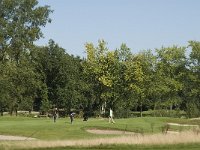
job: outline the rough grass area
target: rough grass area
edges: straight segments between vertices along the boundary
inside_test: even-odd
[[[194,143],[200,143],[200,135],[190,131],[191,132],[182,132],[178,134],[155,134],[149,135],[125,136],[111,137],[103,138],[87,139],[71,140],[67,140],[47,141],[42,141],[38,140],[32,141],[18,141],[9,143],[5,142],[0,143],[0,145],[6,149],[7,148],[45,148],[60,147],[73,146],[86,147],[102,145],[117,144],[141,145],[163,145],[167,144]]]
[[[199,150],[200,144],[196,143],[192,144],[184,144],[168,145],[150,145],[152,146],[146,145],[113,145],[102,145],[90,147],[65,147],[51,148],[35,149],[33,150],[99,150],[97,149],[104,150]]]
[[[136,146],[143,147],[140,145],[146,145],[151,148],[155,145],[163,145],[163,146],[167,144],[172,145],[176,145],[180,143],[184,144],[189,143],[200,143],[200,135],[198,131],[191,130],[187,132],[184,131],[178,134],[166,134],[162,132],[167,123],[179,123],[190,124],[191,120],[183,119],[161,118],[146,117],[142,118],[118,119],[115,120],[116,124],[109,124],[107,119],[97,118],[90,119],[86,122],[81,119],[75,119],[74,123],[70,124],[69,118],[60,119],[59,118],[55,124],[52,119],[42,118],[9,117],[0,117],[0,134],[5,135],[16,135],[20,136],[33,137],[37,139],[33,141],[0,141],[0,149],[28,149],[34,148],[39,149],[61,149],[61,147],[65,148],[90,149],[101,147],[101,146],[106,149],[112,144],[115,150],[118,147],[125,147],[125,149],[132,148]],[[121,133],[131,131],[139,134],[128,135],[124,134],[117,135],[113,134],[98,134],[88,133],[85,129],[104,129],[125,131]],[[199,125],[199,121],[192,120],[192,124]],[[194,145],[194,149],[196,144],[189,144]]]

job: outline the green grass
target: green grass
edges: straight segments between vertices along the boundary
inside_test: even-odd
[[[108,119],[94,118],[90,118],[86,122],[81,119],[75,119],[73,124],[70,124],[69,118],[59,118],[55,124],[52,119],[48,118],[38,118],[18,117],[14,117],[7,116],[3,117],[0,117],[0,134],[5,135],[16,135],[23,136],[32,137],[43,140],[59,140],[68,140],[85,139],[89,139],[107,137],[113,137],[119,135],[98,135],[89,133],[84,130],[88,128],[108,129],[123,130],[130,131],[147,134],[157,133],[161,132],[164,125],[169,122],[172,123],[193,124],[200,125],[200,121],[198,120],[180,119],[176,118],[154,117],[133,118],[125,119],[115,119],[116,124],[109,124]],[[54,150],[75,149],[125,149],[139,149],[150,150],[157,149],[155,150],[164,149],[169,149],[173,150],[178,149],[192,150],[199,149],[200,144],[179,144],[181,145],[176,145],[172,146],[172,145],[151,146],[133,145],[103,145],[92,147],[77,147],[53,148],[49,148],[33,149],[36,150]],[[4,149],[1,146],[1,141],[0,144],[0,149]],[[179,130],[175,128],[177,127],[172,127],[172,129]],[[184,145],[186,146],[186,148],[183,146]]]
[[[86,128],[113,129],[130,131],[148,134],[149,133],[157,133],[162,131],[162,127],[168,122],[185,123],[190,123],[190,120],[184,119],[177,119],[157,117],[130,118],[128,119],[115,119],[116,123],[114,124],[109,124],[107,119],[97,119],[91,118],[86,122],[81,119],[75,119],[73,124],[70,124],[69,118],[59,118],[55,124],[52,119],[44,118],[39,118],[17,117],[12,117],[6,116],[8,117],[0,117],[0,134],[7,135],[18,135],[32,137],[39,139],[46,140],[53,140],[76,139],[81,139],[98,137],[107,136],[114,136],[112,135],[96,135],[89,133],[85,131]],[[198,125],[199,121],[196,122],[192,121],[193,124],[197,123]]]
[[[109,124],[107,119],[89,119],[89,120],[85,122],[80,119],[75,119],[74,123],[71,125],[69,122],[69,118],[64,118],[58,119],[56,123],[54,123],[52,119],[42,118],[37,118],[15,117],[0,117],[0,134],[9,135],[18,135],[32,137],[39,139],[47,140],[74,139],[80,139],[87,138],[102,137],[102,135],[96,135],[88,133],[84,130],[87,128],[113,129],[130,131],[143,133],[147,133],[156,132],[161,132],[161,128],[169,118],[141,118],[121,119],[115,119],[116,123],[114,124]],[[103,135],[106,136],[111,136],[109,135]]]

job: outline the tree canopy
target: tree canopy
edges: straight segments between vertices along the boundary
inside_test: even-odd
[[[174,111],[185,111],[188,117],[199,117],[200,111],[200,42],[196,41],[189,41],[187,47],[181,47],[175,46],[167,47],[163,47],[154,51],[150,50],[142,51],[138,53],[132,53],[131,49],[123,42],[119,48],[112,50],[107,47],[106,41],[100,39],[97,45],[89,42],[85,44],[86,58],[70,55],[51,38],[47,46],[37,46],[34,42],[43,37],[41,30],[46,24],[51,22],[49,15],[53,12],[49,6],[38,6],[38,0],[0,0],[0,111],[2,116],[4,111],[8,111],[12,116],[13,112],[17,115],[18,110],[35,111],[45,114],[56,107],[66,115],[72,110],[77,110],[92,116],[102,115],[107,117],[109,108],[113,109],[116,117],[129,117],[132,111],[139,111],[141,117],[144,110],[166,110],[170,112]]]

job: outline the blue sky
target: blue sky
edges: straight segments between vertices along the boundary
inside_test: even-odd
[[[159,48],[163,46],[167,47],[172,45],[187,46],[187,42],[190,40],[195,40],[200,41],[200,0],[39,0],[39,6],[49,5],[54,12],[50,16],[52,19],[52,23],[47,25],[42,30],[44,34],[45,38],[41,39],[36,43],[39,45],[47,45],[49,39],[53,39],[57,43],[66,50],[67,53],[80,56],[85,57],[85,50],[84,46],[86,42],[91,42],[97,45],[98,39],[104,39],[108,44],[108,48],[112,50],[120,47],[121,43],[126,43],[133,53],[137,53],[142,50]]]

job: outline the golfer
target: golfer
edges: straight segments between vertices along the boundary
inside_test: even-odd
[[[73,122],[75,113],[71,112],[73,113],[70,113],[70,121],[72,125]]]
[[[114,119],[113,118],[113,112],[111,108],[110,109],[109,122],[110,123],[115,123]]]

